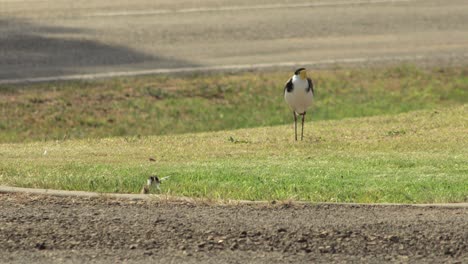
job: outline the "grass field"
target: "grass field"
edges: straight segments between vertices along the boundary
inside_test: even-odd
[[[312,73],[317,85],[316,103],[308,116],[305,141],[293,142],[292,116],[282,97],[283,86],[290,73],[272,72],[175,76],[153,76],[83,82],[70,82],[0,87],[0,184],[13,186],[108,192],[137,193],[149,174],[172,175],[162,186],[162,193],[213,199],[280,200],[301,200],[319,202],[398,202],[405,203],[468,202],[468,68],[423,69],[406,65],[391,68],[325,70]]]
[[[291,125],[177,135],[56,141],[0,144],[0,184],[16,186],[109,192],[137,192],[149,174],[172,175],[170,179],[162,185],[162,193],[216,199],[281,200],[296,200],[336,202],[400,202],[405,203],[468,202],[468,105],[439,107],[402,114],[312,122],[306,123],[306,136],[304,142],[294,142]],[[149,158],[157,160],[152,163]]]
[[[292,73],[286,72],[252,72],[232,74],[225,73],[179,76],[153,76],[82,82],[65,82],[38,84],[22,86],[0,86],[0,142],[29,142],[41,140],[57,140],[81,138],[102,138],[116,136],[137,136],[200,132],[288,124],[292,123],[292,114],[288,109],[282,96],[284,84]],[[311,72],[316,84],[316,103],[307,116],[309,120],[326,120],[399,113],[443,106],[457,105],[468,102],[468,67],[433,69],[422,69],[412,66],[404,65],[399,67],[368,69],[343,69]]]

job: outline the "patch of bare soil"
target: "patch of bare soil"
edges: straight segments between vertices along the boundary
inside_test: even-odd
[[[468,208],[449,208],[394,206],[294,205],[290,204],[229,206],[172,202],[138,201],[96,198],[61,197],[19,194],[0,194],[0,263],[120,263],[280,263],[355,262],[468,263]]]

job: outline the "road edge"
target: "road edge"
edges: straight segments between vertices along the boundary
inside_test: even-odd
[[[159,201],[173,202],[202,203],[232,205],[266,205],[279,204],[318,205],[351,206],[370,206],[374,207],[387,206],[422,207],[453,208],[464,208],[468,209],[468,203],[442,203],[420,204],[383,203],[369,204],[371,203],[332,203],[320,202],[316,203],[312,202],[286,200],[288,201],[258,201],[236,200],[214,200],[198,198],[181,197],[175,196],[149,194],[151,195],[141,194],[107,193],[92,192],[84,191],[73,191],[49,189],[42,189],[30,188],[16,187],[0,185],[0,194],[9,193],[17,193],[58,196],[67,197],[98,198],[108,198],[134,200]]]
[[[95,73],[87,73],[66,75],[30,77],[10,79],[0,79],[0,85],[12,85],[51,82],[76,81],[83,81],[103,79],[129,77],[133,77],[150,75],[177,74],[205,73],[216,72],[258,71],[272,69],[279,69],[296,67],[300,65],[318,69],[323,67],[327,68],[333,67],[338,68],[344,65],[370,65],[384,63],[413,63],[430,60],[458,60],[461,58],[468,59],[468,53],[455,55],[451,54],[442,53],[440,54],[431,54],[430,56],[426,54],[404,55],[395,55],[368,57],[354,57],[318,60],[314,61],[301,61],[279,62],[268,63],[246,64],[217,65],[173,68],[157,68],[143,69],[128,71],[115,71]]]

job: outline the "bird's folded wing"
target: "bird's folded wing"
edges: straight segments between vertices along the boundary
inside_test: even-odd
[[[291,77],[285,85],[284,90],[284,92],[288,91],[286,92],[292,92],[292,91],[294,87],[293,86],[292,79]]]
[[[314,94],[314,86],[313,82],[311,78],[307,78],[308,83],[308,87],[307,91],[312,91],[312,94]]]

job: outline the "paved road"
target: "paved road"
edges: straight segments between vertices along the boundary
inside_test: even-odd
[[[162,201],[134,201],[103,198],[63,197],[25,194],[0,194],[0,263],[341,263],[345,262],[356,263],[468,263],[468,210],[464,208],[445,208],[398,206],[332,205],[253,205],[227,206]]]
[[[324,63],[347,61],[361,62],[367,59],[378,61],[392,59],[419,59],[449,62],[453,60],[467,61],[468,54],[468,0],[306,0],[302,2],[281,0],[248,0],[232,1],[196,0],[168,1],[137,0],[133,1],[117,0],[78,1],[66,0],[0,0],[0,83],[15,79],[121,72],[137,73],[146,70],[155,70],[200,67],[215,68],[221,65],[242,66],[256,64],[292,66],[295,62]]]

